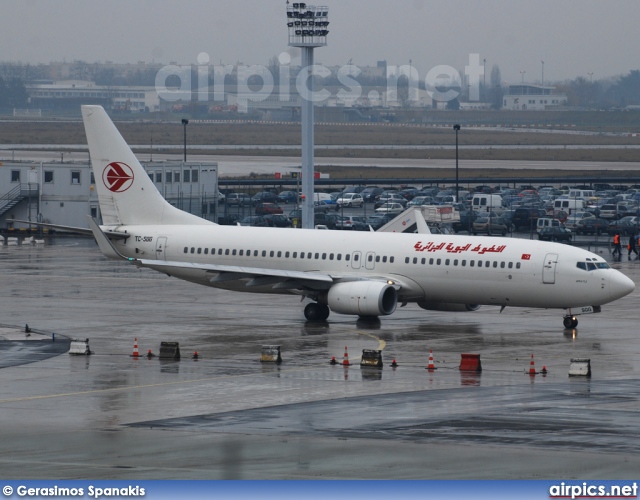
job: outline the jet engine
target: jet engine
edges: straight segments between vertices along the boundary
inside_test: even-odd
[[[352,282],[337,283],[330,288],[326,296],[326,302],[332,311],[339,313],[363,316],[369,316],[390,315],[395,311],[398,298],[396,289],[388,284],[383,282],[367,281],[356,281]]]
[[[417,303],[420,307],[426,310],[442,311],[457,312],[466,312],[477,311],[480,307],[480,305],[472,304],[445,303],[441,302],[426,302],[422,301]]]

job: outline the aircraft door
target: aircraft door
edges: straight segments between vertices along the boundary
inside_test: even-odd
[[[165,250],[167,239],[166,237],[159,237],[157,238],[156,247],[156,260],[166,260],[165,251]]]
[[[542,275],[544,284],[555,284],[555,273],[558,256],[558,254],[548,253],[545,258]]]
[[[353,252],[351,258],[351,267],[354,269],[359,269],[361,266],[361,252]]]
[[[367,252],[365,259],[365,265],[366,269],[373,270],[375,267],[375,253],[373,252]]]

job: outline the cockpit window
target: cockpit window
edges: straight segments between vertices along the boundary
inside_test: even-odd
[[[594,262],[579,262],[576,264],[578,268],[586,271],[586,270],[590,271],[598,269],[610,269],[610,267],[608,263],[604,262],[596,262],[594,259]]]

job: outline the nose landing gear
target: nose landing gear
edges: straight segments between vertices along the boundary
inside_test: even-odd
[[[571,315],[564,316],[563,323],[565,329],[572,329],[577,327],[578,323],[578,321],[576,317]]]

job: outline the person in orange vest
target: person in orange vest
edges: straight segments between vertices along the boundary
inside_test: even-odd
[[[613,238],[613,244],[614,246],[612,254],[614,256],[616,256],[616,254],[621,257],[621,240],[620,233],[616,232]]]

